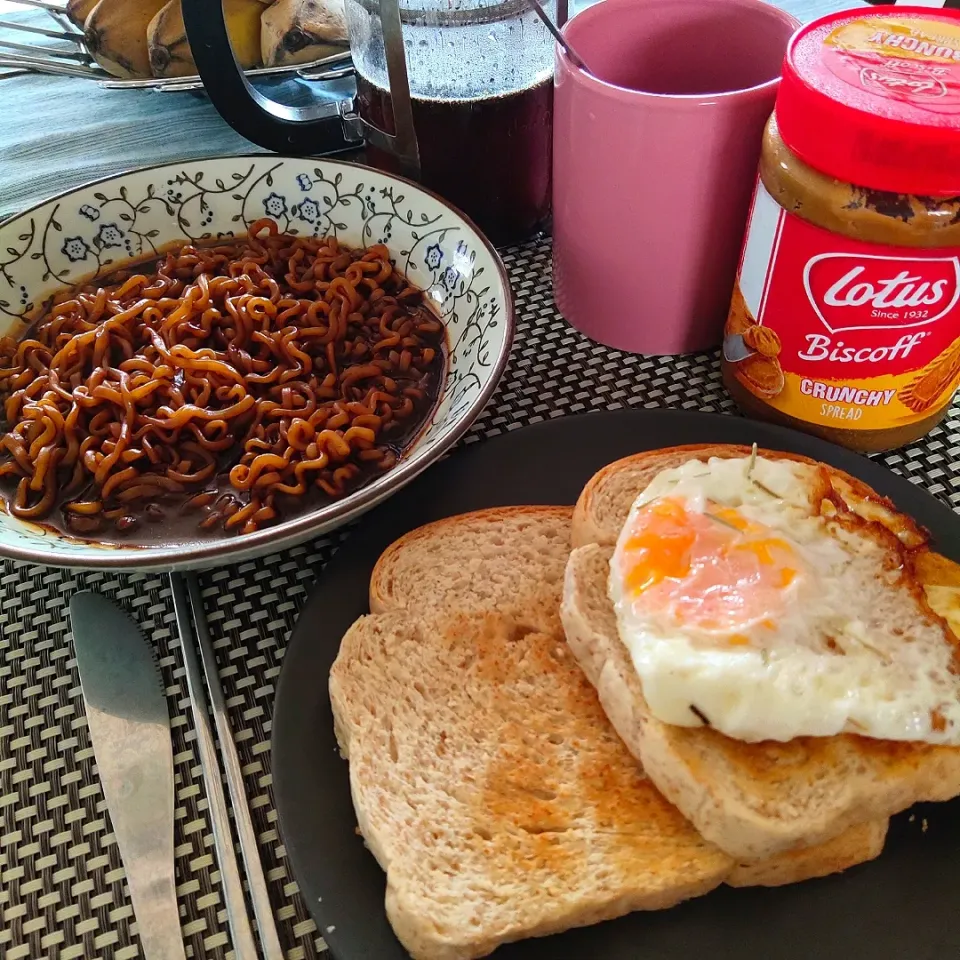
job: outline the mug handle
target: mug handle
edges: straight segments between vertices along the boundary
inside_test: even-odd
[[[324,102],[309,106],[296,107],[276,102],[253,87],[237,62],[231,46],[223,12],[221,0],[182,0],[182,11],[189,46],[205,89],[213,105],[228,124],[245,138],[274,152],[309,155],[317,153],[317,145],[329,139],[332,131],[345,146],[362,146],[354,125],[346,123],[342,119],[352,106],[349,101],[338,103]]]

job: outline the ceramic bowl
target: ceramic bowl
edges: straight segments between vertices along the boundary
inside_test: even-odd
[[[251,534],[140,546],[96,543],[67,536],[42,525],[23,522],[0,510],[0,555],[65,567],[180,569],[230,562],[281,549],[339,527],[389,496],[434,462],[464,434],[491,396],[508,360],[514,325],[511,293],[505,269],[493,247],[466,218],[440,199],[411,183],[365,167],[347,163],[266,155],[209,159],[158,166],[111,177],[59,196],[0,224],[0,335],[22,335],[24,320],[53,292],[132,258],[142,258],[175,241],[207,242],[244,233],[247,225],[267,215],[286,232],[302,235],[333,235],[352,247],[386,243],[399,269],[429,296],[446,326],[449,348],[448,373],[438,406],[414,445],[393,469],[341,500]]]

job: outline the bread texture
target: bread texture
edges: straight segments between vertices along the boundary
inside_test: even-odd
[[[329,680],[338,741],[349,760],[351,789],[361,833],[387,875],[386,912],[400,940],[416,960],[466,960],[487,955],[503,942],[553,933],[639,910],[665,908],[727,882],[733,885],[776,885],[834,872],[875,856],[882,846],[886,822],[859,826],[822,848],[787,854],[764,864],[741,865],[708,842],[652,784],[609,723],[595,691],[564,639],[559,610],[570,545],[572,510],[563,508],[525,507],[490,510],[442,521],[414,531],[387,549],[374,570],[370,587],[371,615],[358,620],[344,638]]]
[[[706,727],[688,728],[669,726],[652,717],[645,703],[641,683],[618,633],[613,609],[606,595],[610,555],[633,500],[657,473],[692,459],[747,455],[749,449],[725,446],[697,446],[640,454],[605,467],[588,483],[574,511],[573,549],[566,573],[562,618],[568,643],[592,683],[613,726],[661,792],[691,820],[704,837],[741,862],[763,860],[796,848],[821,844],[866,821],[882,821],[919,801],[944,801],[960,794],[960,749],[916,743],[896,743],[849,735],[752,744],[736,741]],[[922,533],[861,482],[830,468],[829,474],[863,514],[889,524],[906,543],[917,543]],[[923,583],[926,570],[940,589],[950,591],[943,561],[921,558],[916,570]],[[934,609],[949,602],[928,589],[928,600]],[[765,450],[763,456],[803,459]],[[960,571],[955,566],[952,583],[960,585]]]

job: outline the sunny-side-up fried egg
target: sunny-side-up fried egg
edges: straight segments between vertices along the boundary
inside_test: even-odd
[[[956,639],[944,622],[926,607],[901,543],[885,529],[825,500],[825,474],[814,464],[755,457],[690,462],[657,475],[637,499],[622,530],[611,563],[609,594],[615,607],[620,635],[638,673],[649,709],[660,721],[685,727],[708,724],[726,735],[748,741],[853,733],[884,739],[960,744],[960,679],[957,674]]]

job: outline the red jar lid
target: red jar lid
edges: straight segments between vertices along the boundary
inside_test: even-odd
[[[920,195],[960,195],[960,12],[924,7],[887,6],[844,12],[825,17],[800,29],[789,44],[775,111],[780,134],[789,149],[811,166],[838,179],[877,190]]]

